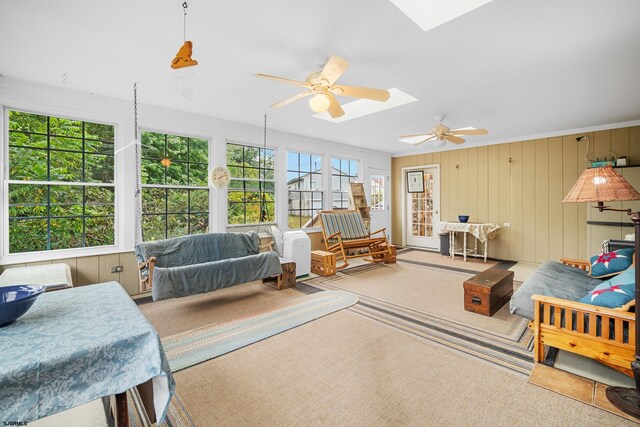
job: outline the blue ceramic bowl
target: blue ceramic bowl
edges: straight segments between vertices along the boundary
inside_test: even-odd
[[[32,285],[13,285],[0,287],[0,327],[6,326],[11,324],[30,309],[37,297],[45,291],[44,286]]]
[[[469,215],[459,215],[458,218],[461,223],[466,223],[469,219]]]

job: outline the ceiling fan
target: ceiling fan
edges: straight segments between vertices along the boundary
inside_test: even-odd
[[[448,126],[442,124],[443,118],[435,117],[440,122],[438,125],[431,129],[430,133],[421,134],[405,135],[400,136],[399,140],[414,146],[418,145],[431,140],[434,140],[434,146],[441,147],[445,145],[447,140],[457,144],[465,143],[465,139],[458,137],[462,135],[484,135],[489,132],[485,129],[477,129],[470,127],[451,130]]]
[[[335,96],[346,96],[356,98],[363,98],[378,101],[385,101],[389,99],[390,95],[388,91],[384,90],[362,87],[335,85],[336,80],[350,67],[348,61],[338,56],[332,55],[320,71],[309,74],[304,81],[300,81],[263,74],[256,74],[256,76],[270,79],[303,87],[308,90],[271,105],[273,109],[282,107],[306,96],[312,96],[309,102],[311,109],[317,113],[328,111],[332,118],[336,118],[344,115],[344,111]]]

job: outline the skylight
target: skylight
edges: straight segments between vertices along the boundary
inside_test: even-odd
[[[432,0],[428,1],[420,0],[389,0],[398,8],[426,32],[488,3],[493,0],[458,0],[454,1],[448,0]]]
[[[333,118],[326,112],[315,114],[314,117],[336,123],[342,122],[393,108],[413,102],[417,101],[417,99],[406,93],[396,88],[388,89],[391,98],[384,102],[362,99],[347,103],[342,105],[345,114],[337,118]]]

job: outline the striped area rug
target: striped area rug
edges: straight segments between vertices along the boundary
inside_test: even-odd
[[[219,356],[298,326],[318,318],[353,305],[359,300],[354,294],[349,292],[332,290],[313,294],[302,297],[297,304],[267,313],[217,325],[207,326],[163,338],[162,341],[172,372],[176,372],[180,370]]]
[[[345,270],[334,276],[313,278],[298,284],[297,289],[307,293],[330,290],[347,290],[356,294],[359,299],[359,303],[348,309],[364,316],[405,332],[485,361],[523,376],[528,376],[533,368],[533,333],[527,328],[528,320],[508,314],[508,307],[502,307],[503,312],[495,319],[473,314],[473,316],[463,310],[463,298],[454,293],[455,302],[461,306],[456,310],[441,310],[437,314],[429,310],[429,303],[420,305],[411,301],[411,295],[396,298],[404,303],[393,302],[392,297],[380,298],[373,289],[374,283],[388,280],[386,284],[391,290],[396,286],[398,294],[403,292],[402,284],[395,282],[400,270],[418,284],[424,283],[424,288],[414,287],[410,290],[414,292],[417,300],[419,293],[429,294],[430,275],[451,275],[451,286],[461,288],[465,277],[471,277],[475,272],[443,271],[432,266],[427,267],[401,263],[398,259],[398,265],[386,265],[372,264],[360,266]],[[437,305],[439,296],[434,296],[433,305]],[[454,291],[460,293],[459,288]]]
[[[174,392],[168,408],[164,421],[158,426],[165,427],[193,427],[195,424],[189,413],[177,392]],[[145,410],[140,395],[135,387],[127,391],[127,395],[129,416],[129,425],[132,427],[150,427],[157,425],[150,422]]]

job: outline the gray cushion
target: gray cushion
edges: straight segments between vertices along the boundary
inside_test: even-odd
[[[547,261],[538,268],[522,285],[513,295],[510,302],[510,309],[511,313],[533,320],[534,318],[534,303],[531,299],[532,295],[536,294],[554,297],[572,301],[578,301],[596,286],[602,282],[602,280],[590,277],[585,271],[553,261]]]

